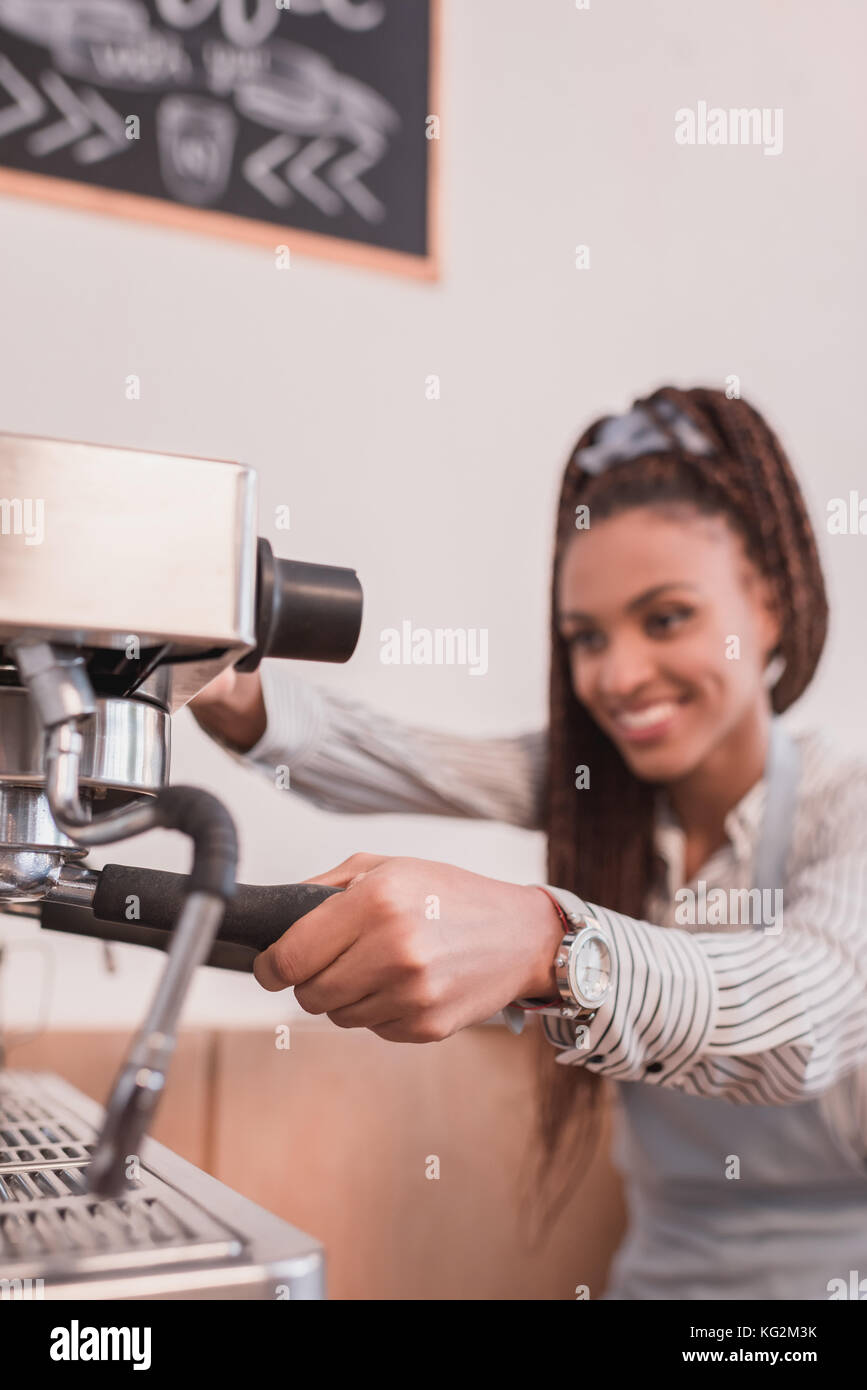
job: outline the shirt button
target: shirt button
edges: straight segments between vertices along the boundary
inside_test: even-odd
[[[660,1062],[653,1062],[646,1067],[646,1073],[659,1073],[663,1068],[663,1064]]]

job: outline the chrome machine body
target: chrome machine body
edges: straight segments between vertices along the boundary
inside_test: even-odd
[[[197,789],[168,786],[171,716],[228,665],[252,671],[264,656],[345,662],[353,651],[360,629],[362,596],[354,570],[275,559],[267,541],[257,537],[255,474],[237,464],[0,434],[0,910],[34,917],[45,928],[155,946],[168,952],[160,985],[102,1112],[59,1079],[0,1070],[0,1297],[37,1287],[43,1297],[323,1297],[323,1258],[318,1243],[239,1197],[146,1137],[174,1051],[178,1017],[193,972],[202,962],[248,970],[256,953],[333,890],[303,885],[258,888],[235,884],[237,841],[233,819],[217,799]],[[189,877],[114,864],[97,871],[85,863],[89,847],[123,839],[159,825],[179,830],[194,841]],[[132,891],[141,902],[141,919],[129,924],[123,907]]]

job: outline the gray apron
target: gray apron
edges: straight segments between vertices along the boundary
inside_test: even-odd
[[[829,1280],[842,1279],[857,1287],[850,1270],[867,1279],[867,1160],[843,1146],[823,1116],[821,1098],[782,1106],[739,1104],[723,1098],[692,1097],[673,1089],[636,1082],[619,1082],[613,1157],[625,1180],[630,1219],[626,1236],[614,1259],[604,1300],[829,1299]],[[794,816],[799,775],[799,750],[774,718],[766,774],[766,808],[754,866],[753,887],[782,888]]]

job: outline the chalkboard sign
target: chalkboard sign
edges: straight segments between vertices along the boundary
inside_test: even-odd
[[[433,83],[437,42],[437,0],[0,0],[0,190],[159,222],[420,275],[435,275],[433,188],[439,117]]]

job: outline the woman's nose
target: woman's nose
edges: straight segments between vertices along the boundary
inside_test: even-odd
[[[634,638],[623,637],[609,641],[600,656],[595,673],[595,686],[597,694],[609,699],[626,699],[654,679],[656,672],[656,664],[646,643]]]

